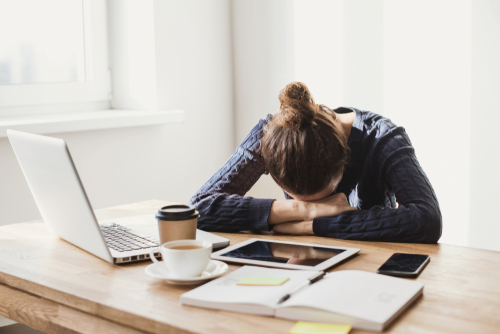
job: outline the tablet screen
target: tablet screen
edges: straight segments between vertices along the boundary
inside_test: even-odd
[[[344,249],[338,249],[322,247],[302,245],[282,243],[278,243],[269,241],[261,241],[259,240],[246,245],[226,253],[220,254],[222,256],[244,259],[263,261],[278,263],[291,264],[307,266],[315,266],[345,251]]]

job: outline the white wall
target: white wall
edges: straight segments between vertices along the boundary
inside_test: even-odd
[[[426,0],[410,1],[384,0],[384,41],[383,114],[390,118],[397,124],[405,127],[414,146],[418,160],[429,178],[438,198],[443,216],[443,234],[440,242],[462,245],[467,245],[469,205],[470,131],[471,61],[471,29],[470,0]]]
[[[342,105],[350,106],[380,114],[384,113],[384,81],[384,21],[384,7],[387,2],[379,1],[353,0],[343,0],[342,20],[343,24],[343,75],[344,97]]]
[[[157,92],[156,48],[155,27],[159,24],[155,18],[155,0],[136,1],[130,0],[108,0],[108,17],[110,60],[110,67],[112,75],[112,95],[111,104],[114,109],[130,109],[141,110],[145,109],[154,110],[158,109]]]
[[[235,137],[238,144],[242,141],[252,128],[257,124],[258,120],[276,112],[279,108],[278,95],[279,90],[294,79],[293,9],[293,2],[286,0],[255,0],[249,1],[235,0],[233,4],[232,13],[234,72],[235,119]],[[270,176],[263,175],[247,195],[264,198],[284,198],[283,193]]]
[[[190,197],[226,160],[234,148],[231,128],[233,120],[232,79],[230,20],[230,0],[212,0],[169,1],[159,0],[154,2],[156,72],[158,96],[158,109],[181,109],[185,111],[185,123],[109,130],[66,133],[55,135],[66,140],[94,208],[99,208],[156,198],[161,199],[186,202]],[[38,219],[39,214],[7,138],[0,138],[0,223],[6,224]]]
[[[343,0],[295,0],[294,5],[294,45],[295,59],[293,80],[304,82],[313,93],[316,102],[332,107],[342,105],[344,98],[344,83],[342,79],[344,75],[343,32]]]
[[[471,9],[472,17],[472,80],[470,120],[471,124],[471,138],[470,191],[469,196],[470,204],[468,245],[475,247],[500,250],[500,218],[498,211],[500,180],[499,174],[500,168],[500,133],[498,126],[500,119],[500,1],[494,0],[473,0]]]

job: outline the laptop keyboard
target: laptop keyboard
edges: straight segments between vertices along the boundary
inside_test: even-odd
[[[113,224],[105,226],[100,226],[102,233],[107,244],[109,248],[113,249],[119,252],[138,250],[142,249],[146,249],[159,246],[159,242],[152,238],[139,236],[130,232],[130,229],[115,223],[111,223]]]

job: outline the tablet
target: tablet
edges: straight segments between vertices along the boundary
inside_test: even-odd
[[[230,262],[280,268],[307,270],[324,270],[346,259],[359,252],[361,249],[343,247],[312,244],[272,240],[253,238],[213,253],[211,257],[212,259]]]

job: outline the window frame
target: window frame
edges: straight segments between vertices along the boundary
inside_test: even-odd
[[[85,51],[85,59],[86,81],[82,82],[47,83],[19,84],[6,84],[0,85],[0,116],[26,114],[25,109],[36,111],[36,106],[44,106],[45,110],[47,105],[80,104],[84,105],[90,102],[105,101],[109,104],[111,93],[111,84],[109,67],[108,46],[107,11],[107,4],[105,0],[83,0],[83,15]],[[32,108],[18,108],[28,106]]]

